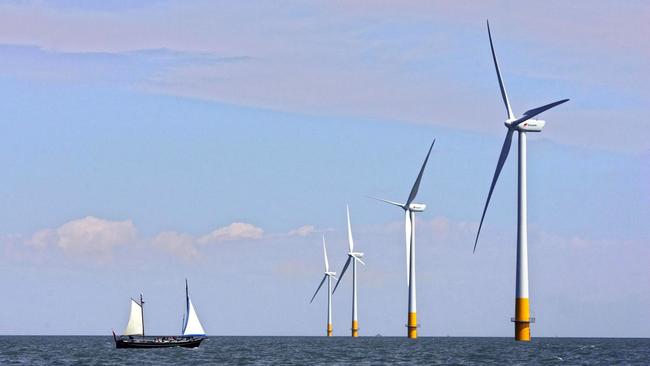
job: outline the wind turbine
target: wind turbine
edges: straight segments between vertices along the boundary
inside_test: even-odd
[[[427,154],[419,173],[407,200],[404,204],[379,198],[369,197],[402,208],[405,212],[405,224],[406,256],[407,281],[408,291],[408,313],[407,334],[408,338],[417,338],[417,330],[418,326],[417,321],[416,290],[415,261],[415,212],[424,212],[426,205],[424,204],[414,203],[426,165],[432,149],[435,143],[434,139]]]
[[[498,65],[488,21],[487,25],[492,55],[499,83],[501,94],[507,113],[505,124],[507,131],[483,211],[474,246],[475,251],[483,221],[496,183],[509,153],[513,134],[516,130],[519,138],[518,151],[518,227],[517,248],[516,285],[515,317],[511,319],[515,324],[515,339],[521,341],[530,341],[530,323],[535,321],[530,316],[528,281],[527,230],[527,189],[526,156],[527,152],[526,143],[526,132],[541,132],[546,122],[532,118],[545,111],[568,101],[570,99],[564,99],[539,107],[525,111],[521,117],[517,118],[512,111]]]
[[[357,338],[358,334],[357,299],[357,294],[356,263],[357,261],[364,265],[366,264],[360,259],[363,257],[363,253],[358,252],[354,252],[354,246],[351,229],[349,207],[346,206],[347,212],[348,243],[349,247],[348,258],[342,270],[333,292],[335,292],[349,265],[352,261],[352,279],[353,283],[352,288],[353,295],[352,308],[352,321],[351,336]]]
[[[332,310],[331,312],[332,305],[331,298],[332,294],[331,281],[332,278],[335,278],[336,272],[330,272],[328,262],[327,253],[325,241],[325,237],[323,235],[323,247],[325,266],[325,270],[323,278],[320,283],[316,291],[310,301],[310,305],[312,303],[315,297],[326,280],[327,280],[328,284],[328,302],[327,309],[328,313],[327,318],[327,336],[331,338],[333,330],[332,323]]]

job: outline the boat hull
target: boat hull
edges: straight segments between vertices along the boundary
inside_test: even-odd
[[[137,338],[127,339],[119,338],[115,339],[116,348],[162,348],[177,347],[194,348],[199,347],[202,341],[206,339],[205,337],[178,337],[174,338],[170,337],[158,337],[154,338]]]

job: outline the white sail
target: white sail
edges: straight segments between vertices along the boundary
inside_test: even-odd
[[[142,310],[140,305],[135,301],[131,298],[131,309],[129,318],[126,329],[123,334],[126,335],[142,335],[144,334],[142,314]]]
[[[187,314],[183,331],[183,336],[200,335],[205,335],[205,332],[199,320],[195,310],[191,301],[188,296],[187,301]]]

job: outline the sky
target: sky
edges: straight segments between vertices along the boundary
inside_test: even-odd
[[[128,317],[128,299],[143,293],[148,334],[177,334],[180,330],[186,277],[197,313],[209,335],[324,335],[326,319],[326,293],[308,303],[324,272],[321,241],[325,235],[332,268],[339,273],[347,254],[345,208],[349,204],[356,249],[365,253],[366,266],[359,267],[359,334],[404,336],[407,308],[402,210],[368,199],[368,195],[405,201],[432,140],[437,138],[417,199],[428,206],[416,221],[419,335],[428,336],[511,336],[514,311],[516,236],[516,154],[512,151],[494,193],[476,253],[472,254],[474,237],[505,132],[505,114],[491,57],[485,22],[489,19],[501,69],[515,114],[565,97],[572,100],[539,116],[548,122],[542,133],[528,135],[529,269],[533,336],[650,337],[650,141],[646,119],[650,98],[649,4],[642,1],[511,2],[349,1],[306,2],[138,1],[17,1],[0,1],[0,255],[1,291],[0,334],[54,334],[105,335],[123,330]],[[352,290],[348,274],[334,296],[334,335],[349,335]]]

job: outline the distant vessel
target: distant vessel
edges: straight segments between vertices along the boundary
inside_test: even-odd
[[[187,280],[186,281],[186,312],[184,316],[183,324],[182,335],[178,336],[152,336],[146,337],[144,329],[144,302],[141,293],[139,302],[131,298],[131,307],[129,319],[125,330],[122,336],[118,336],[113,332],[116,348],[153,348],[176,347],[184,347],[191,348],[198,347],[206,337],[205,332],[199,320],[189,296]]]

